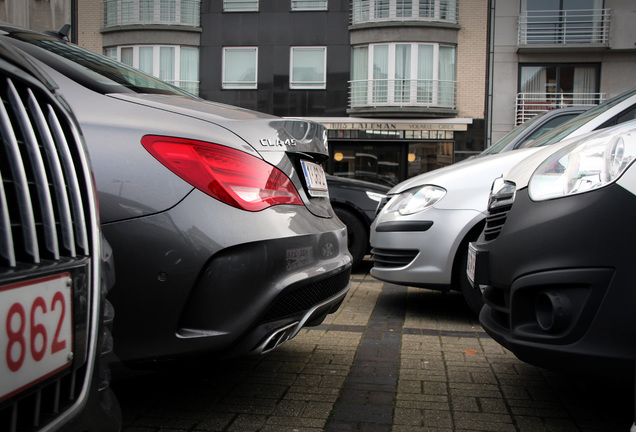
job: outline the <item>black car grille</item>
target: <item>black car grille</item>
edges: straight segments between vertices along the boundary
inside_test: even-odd
[[[515,192],[515,187],[514,183],[499,181],[499,187],[494,186],[489,199],[488,212],[486,219],[485,227],[483,232],[485,241],[490,241],[497,238],[501,231],[514,202]]]
[[[371,251],[371,259],[373,262],[375,267],[384,268],[388,268],[403,267],[411,263],[415,258],[419,252],[418,250],[383,249],[377,248],[373,248]]]
[[[68,273],[72,279],[73,353],[73,365],[0,402],[0,430],[6,432],[38,430],[77,407],[77,401],[86,389],[91,312],[95,294],[91,290],[90,256],[96,256],[91,251],[92,221],[96,221],[92,199],[91,180],[82,149],[81,136],[66,113],[47,91],[27,75],[16,72],[17,76],[0,75],[0,132],[2,144],[0,161],[0,285],[30,281],[41,276]]]
[[[486,222],[484,230],[484,240],[489,241],[496,239],[500,233],[507,218],[507,216],[512,206],[513,205],[509,205],[489,212],[486,218]]]
[[[262,322],[270,322],[302,312],[306,311],[335,295],[345,289],[350,279],[350,270],[347,270],[325,279],[320,280],[310,284],[298,287],[291,288],[280,295],[268,310],[262,320]]]

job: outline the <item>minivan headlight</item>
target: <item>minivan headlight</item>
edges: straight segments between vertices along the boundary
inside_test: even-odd
[[[528,186],[530,198],[535,201],[547,200],[585,192],[603,187],[617,180],[633,161],[636,154],[636,122],[630,122],[619,126],[603,130],[576,141],[549,156],[537,169],[530,179]]]
[[[424,210],[432,206],[444,197],[446,193],[446,189],[431,185],[424,185],[407,191],[393,198],[387,205],[387,212],[398,212],[402,215],[410,215]]]

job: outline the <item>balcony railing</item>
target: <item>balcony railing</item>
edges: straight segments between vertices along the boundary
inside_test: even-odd
[[[351,17],[351,24],[372,23],[394,21],[407,21],[438,22],[457,23],[457,0],[356,0],[352,0]]]
[[[571,106],[594,106],[604,101],[607,96],[603,93],[560,93],[556,94],[536,93],[518,93],[516,100],[516,124],[519,125],[536,115],[549,110]]]
[[[456,104],[456,81],[450,81],[422,79],[403,80],[376,79],[372,80],[360,80],[350,81],[350,108],[373,107],[420,107],[455,108]]]
[[[527,11],[521,14],[519,20],[519,45],[546,44],[550,45],[595,44],[607,45],[609,41],[610,15],[610,9],[584,9],[586,10]]]
[[[200,6],[201,0],[104,0],[103,5],[104,27],[124,25],[151,24],[179,25],[197,27],[200,25]]]

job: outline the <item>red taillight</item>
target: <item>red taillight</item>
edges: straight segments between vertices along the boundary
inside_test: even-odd
[[[142,145],[161,163],[181,178],[205,193],[223,202],[238,208],[251,211],[259,211],[271,206],[283,204],[303,205],[297,191],[287,176],[275,167],[262,160],[241,151],[215,144],[199,141],[169,137],[146,135],[141,140]]]

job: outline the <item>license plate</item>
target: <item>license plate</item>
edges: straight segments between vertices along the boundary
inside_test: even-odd
[[[291,249],[286,251],[286,267],[288,271],[293,270],[311,263],[313,259],[312,247],[306,247],[304,248]]]
[[[467,276],[470,282],[473,287],[475,284],[474,280],[475,276],[475,266],[477,251],[471,243],[469,243],[468,249],[467,266],[466,270]]]
[[[313,197],[328,197],[328,190],[326,178],[323,168],[319,165],[308,161],[302,160],[301,163],[309,194]]]
[[[72,300],[71,275],[67,273],[8,285],[0,286],[0,377],[0,401],[5,400],[69,366],[72,360]]]

